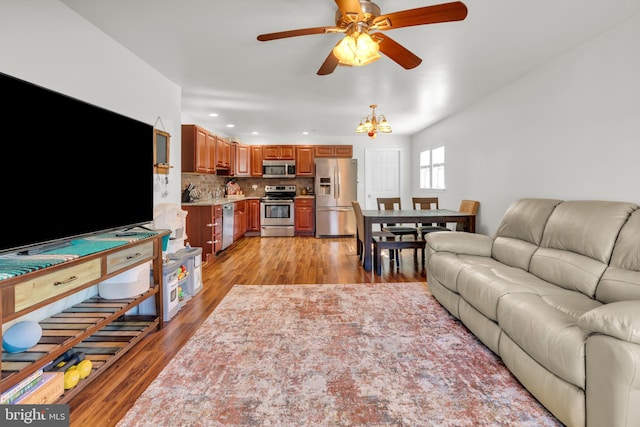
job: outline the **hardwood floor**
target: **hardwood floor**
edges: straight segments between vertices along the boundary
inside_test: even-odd
[[[279,284],[306,284],[412,282],[426,280],[425,270],[420,261],[414,262],[413,251],[403,251],[400,269],[390,268],[388,257],[384,258],[382,276],[376,276],[374,272],[364,272],[356,254],[355,238],[274,237],[270,238],[245,237],[228,248],[203,268],[203,288],[162,330],[152,333],[99,376],[77,396],[70,403],[71,426],[113,426],[128,410],[139,396],[188,340],[224,297],[234,284],[260,285]],[[180,408],[167,408],[169,412]]]

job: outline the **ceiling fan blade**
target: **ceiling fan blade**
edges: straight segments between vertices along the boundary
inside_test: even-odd
[[[317,75],[327,75],[332,73],[336,69],[339,64],[338,60],[333,53],[333,51],[331,51],[317,72]]]
[[[370,36],[379,42],[379,48],[381,52],[406,69],[411,69],[417,67],[422,61],[421,59],[404,47],[386,35],[381,33],[374,33]]]
[[[347,17],[351,16],[352,17],[357,18],[356,21],[360,21],[363,19],[363,15],[362,8],[360,4],[359,0],[335,0],[336,3],[343,17],[347,16]]]
[[[467,15],[467,8],[465,4],[461,2],[453,2],[443,4],[430,6],[390,13],[385,15],[381,15],[372,21],[378,30],[386,30],[412,26],[464,20]]]
[[[260,41],[268,41],[278,39],[307,35],[324,34],[328,32],[336,32],[337,28],[335,27],[313,27],[315,28],[310,28],[284,31],[272,33],[262,34],[256,37]]]

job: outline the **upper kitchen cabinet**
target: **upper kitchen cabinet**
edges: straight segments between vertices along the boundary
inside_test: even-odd
[[[353,155],[353,145],[316,145],[315,148],[315,157],[326,157],[347,158],[351,158]]]
[[[284,145],[271,145],[267,146],[263,146],[263,160],[295,160],[295,146],[291,145],[288,146]]]
[[[230,169],[231,165],[231,142],[219,136],[215,136],[216,140],[216,168],[226,169]]]
[[[250,148],[250,176],[255,177],[262,176],[263,172],[263,146],[256,145],[252,145]]]
[[[182,172],[189,173],[204,173],[215,174],[216,140],[215,136],[210,135],[208,131],[196,125],[182,125],[182,139],[181,144],[182,148],[181,152]]]
[[[314,176],[314,163],[315,153],[314,146],[296,146],[296,176]]]
[[[232,147],[232,152],[235,152],[235,176],[242,177],[246,177],[251,176],[251,150],[249,145],[242,144],[238,143],[234,143]]]

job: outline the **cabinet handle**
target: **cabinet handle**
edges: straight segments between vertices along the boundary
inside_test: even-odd
[[[78,277],[76,276],[71,276],[67,279],[62,281],[57,281],[52,284],[55,286],[57,286],[69,283],[78,279]]]
[[[126,257],[127,261],[128,260],[136,258],[141,256],[143,254],[139,253],[137,253]]]

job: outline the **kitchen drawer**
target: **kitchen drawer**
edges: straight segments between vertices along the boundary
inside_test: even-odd
[[[14,289],[15,295],[15,312],[18,312],[48,299],[54,298],[59,295],[82,286],[92,281],[100,279],[101,275],[101,258],[96,259],[63,269],[17,284]]]
[[[295,201],[295,207],[313,207],[314,205],[314,199],[312,198],[296,198]]]
[[[153,242],[147,242],[142,244],[127,248],[117,252],[107,255],[107,269],[106,274],[110,274],[119,270],[133,265],[141,261],[153,259]]]

